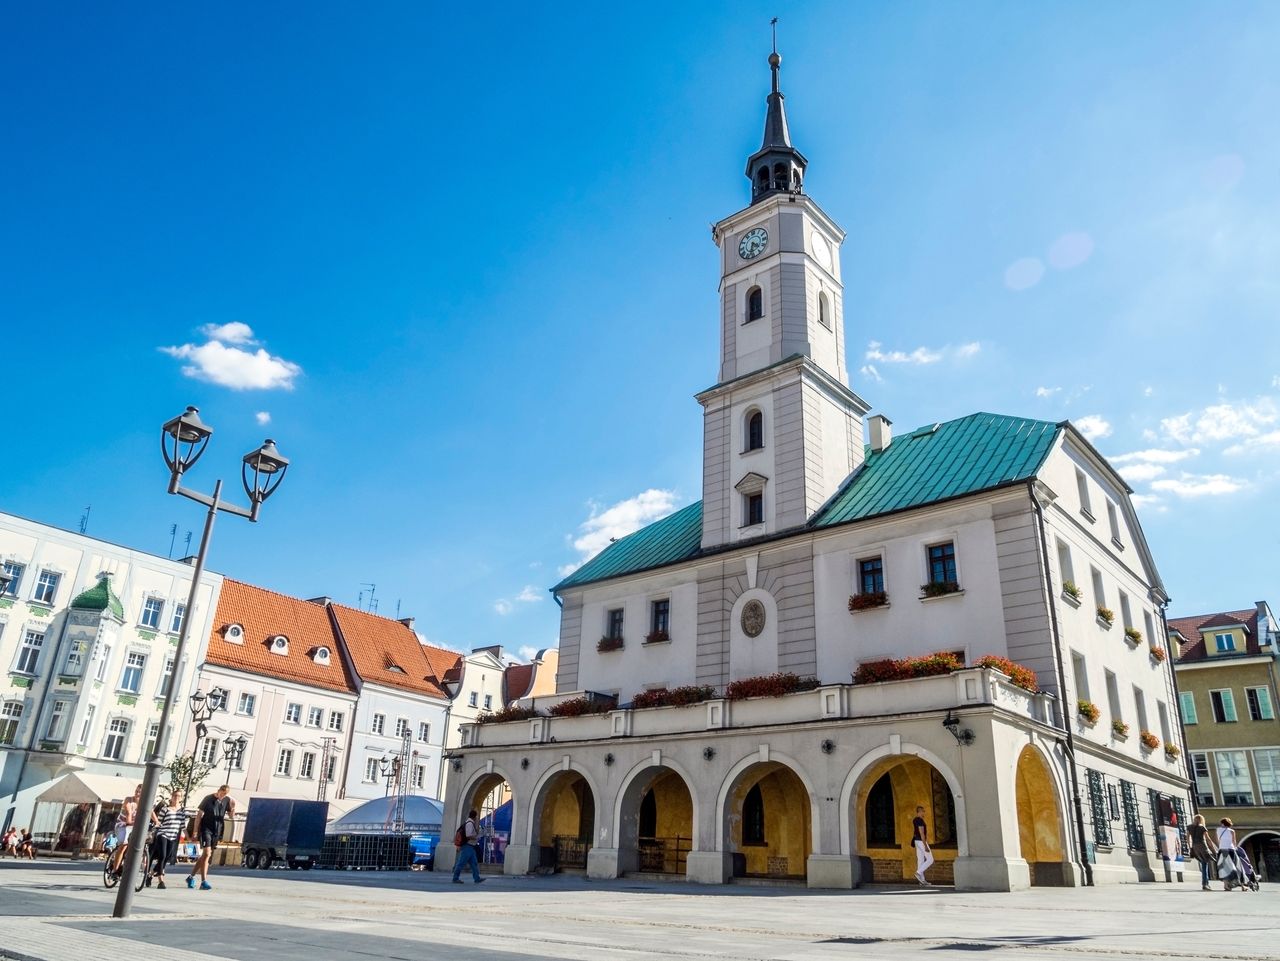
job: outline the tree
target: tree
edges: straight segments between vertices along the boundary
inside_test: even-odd
[[[182,755],[172,760],[164,769],[168,781],[159,790],[165,802],[178,789],[190,794],[192,790],[200,785],[213,769],[215,765],[202,762],[190,755]]]

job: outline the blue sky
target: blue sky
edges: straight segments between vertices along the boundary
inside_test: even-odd
[[[515,652],[554,644],[559,617],[545,589],[613,535],[700,497],[701,410],[691,396],[716,379],[717,261],[707,226],[747,203],[743,161],[759,144],[767,88],[768,18],[777,14],[792,138],[810,160],[806,189],[844,228],[845,320],[854,388],[904,429],[982,409],[1079,423],[1126,470],[1177,615],[1274,601],[1280,430],[1280,127],[1280,8],[1273,4],[774,3],[680,4],[657,15],[618,5],[259,4],[231,10],[86,4],[9,7],[1,31],[0,321],[7,425],[0,509],[73,529],[90,504],[89,534],[166,554],[171,524],[198,532],[200,508],[165,494],[157,425],[192,402],[218,431],[192,481],[208,486],[269,434],[296,465],[257,526],[224,517],[209,561],[216,570],[289,593],[357,602],[362,583],[375,583],[381,613],[414,615],[428,639],[459,648],[498,643]]]

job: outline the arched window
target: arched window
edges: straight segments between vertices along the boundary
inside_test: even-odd
[[[820,323],[829,328],[831,327],[831,320],[829,302],[826,294],[823,292],[819,294],[818,305],[818,318]]]
[[[749,290],[747,296],[747,322],[760,319],[764,316],[763,307],[763,293],[761,288],[757,286]]]
[[[764,448],[763,437],[763,414],[757,410],[748,415],[746,423],[746,440],[745,449],[749,451],[758,450]]]
[[[896,840],[894,799],[890,775],[886,773],[874,785],[868,795],[866,806],[865,838],[868,846],[881,845],[895,846]]]
[[[757,175],[757,190],[761,192],[769,190],[769,167],[766,165],[760,168]]]
[[[789,189],[790,183],[789,173],[786,165],[780,163],[775,165],[774,170],[774,185],[775,189]]]
[[[742,826],[742,844],[747,845],[765,845],[765,823],[763,799],[758,783],[750,789],[744,800]]]

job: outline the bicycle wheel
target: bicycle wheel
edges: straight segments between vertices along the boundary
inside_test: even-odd
[[[120,874],[112,870],[112,855],[108,854],[103,870],[103,880],[104,886],[108,889],[113,888],[119,882]]]
[[[152,862],[152,853],[149,845],[144,848],[140,871],[135,888],[135,892],[141,891],[145,887],[150,886]]]

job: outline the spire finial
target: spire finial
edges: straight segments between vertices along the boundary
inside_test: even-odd
[[[781,58],[777,51],[776,34],[777,17],[773,17],[770,22],[772,35],[772,51],[768,59],[771,68],[772,76],[772,91],[775,95],[780,92],[779,81],[779,70]]]

